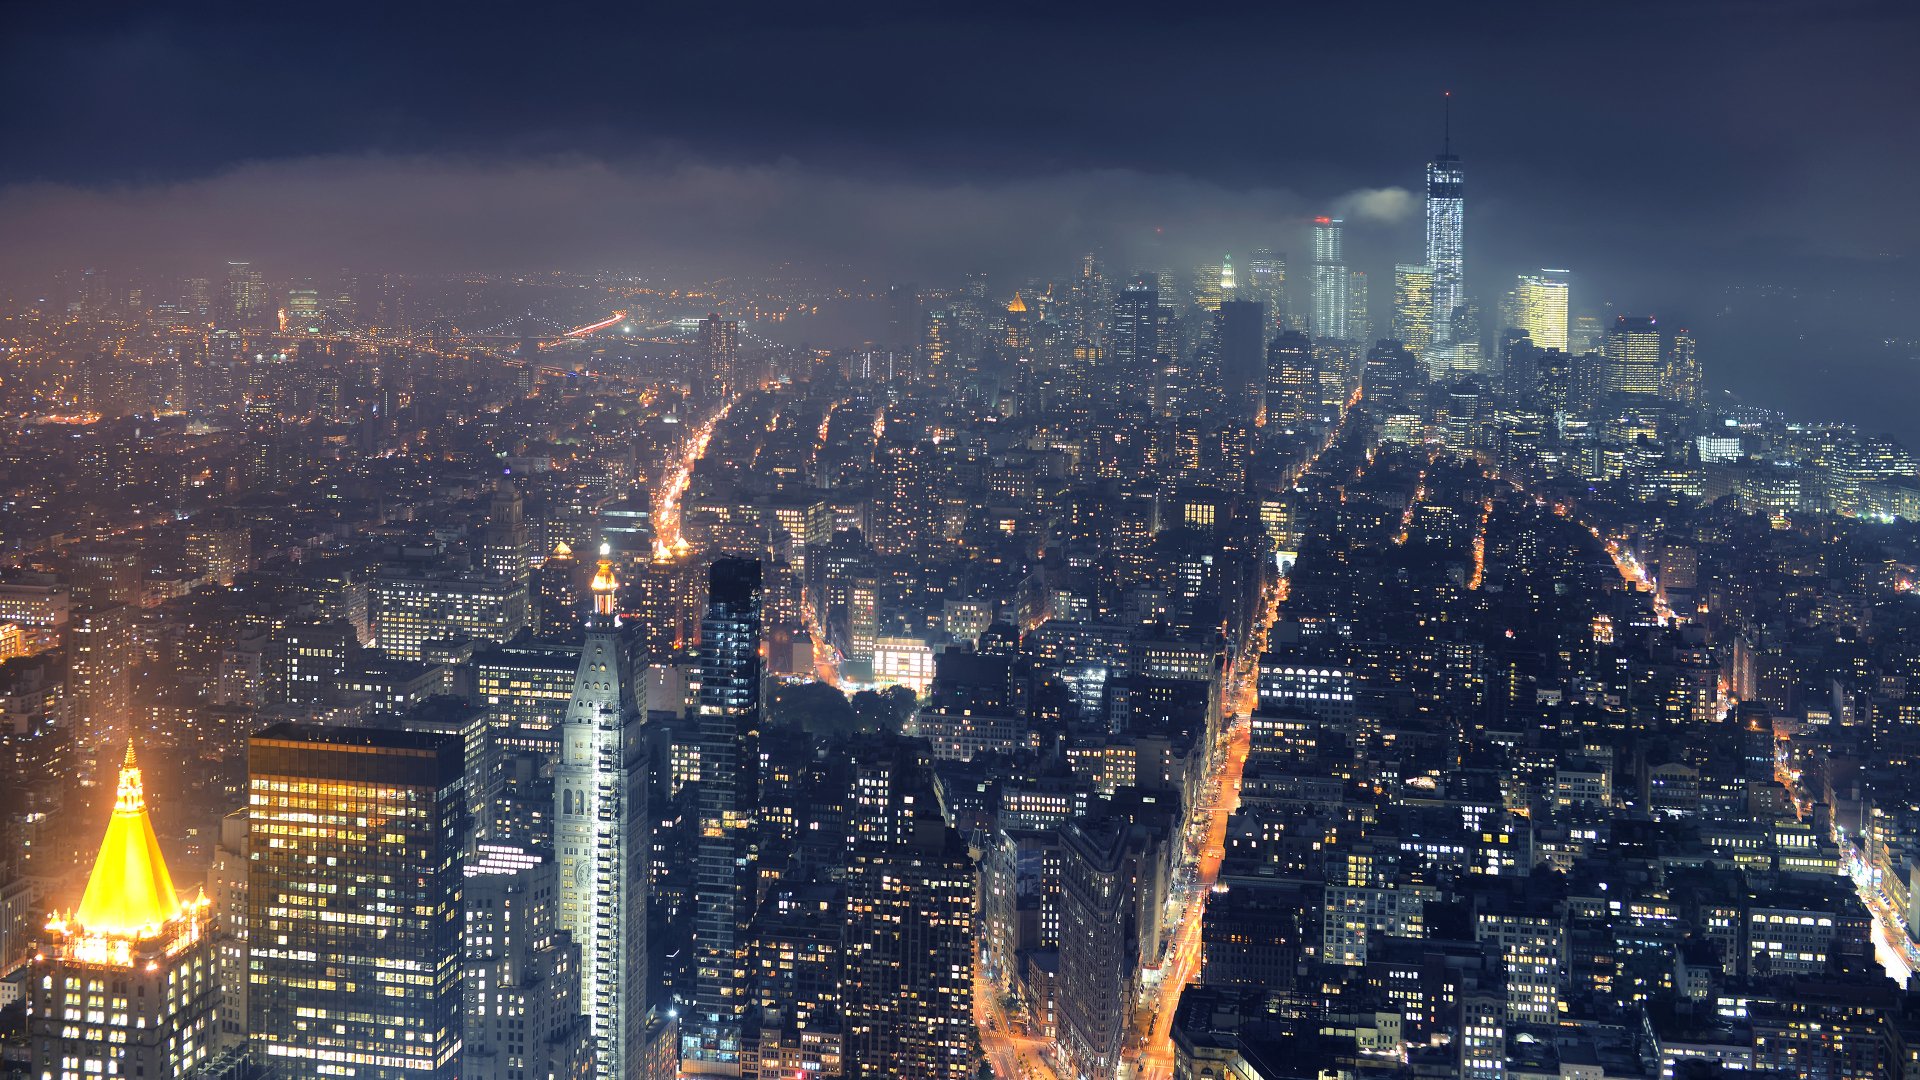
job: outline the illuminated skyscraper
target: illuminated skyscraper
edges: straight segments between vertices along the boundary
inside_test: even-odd
[[[601,1080],[624,1080],[643,1052],[647,982],[646,893],[650,852],[639,674],[634,670],[615,604],[618,585],[605,550],[591,586],[593,604],[571,697],[561,729],[561,753],[554,771],[554,850],[559,872],[558,925],[580,943],[580,998],[591,1024],[596,1076]]]
[[[486,712],[485,740],[478,748],[469,741],[469,805],[474,808],[471,832],[474,843],[511,844],[551,852],[555,804],[552,763],[558,758],[563,723],[571,700],[580,658],[577,648],[506,645],[478,649],[471,660],[476,701]]]
[[[381,573],[370,583],[368,594],[374,642],[390,655],[406,659],[421,659],[426,641],[463,635],[478,641],[505,642],[527,627],[529,620],[528,582],[486,574],[398,567]]]
[[[238,575],[251,568],[252,560],[251,534],[247,528],[224,528],[214,525],[195,529],[186,536],[186,551],[189,560],[197,564],[208,579],[223,585],[231,585]]]
[[[1513,295],[1512,315],[1514,327],[1525,332],[1538,348],[1567,352],[1569,336],[1569,289],[1566,270],[1548,270],[1518,276]]]
[[[694,934],[695,998],[693,1015],[683,1023],[683,1053],[689,1072],[738,1076],[743,1066],[743,1037],[748,994],[748,930],[757,889],[752,844],[757,805],[755,784],[761,696],[761,574],[758,560],[723,558],[710,567],[708,602],[695,652],[697,714],[701,746],[700,819]]]
[[[1037,408],[1038,382],[1036,376],[1036,357],[1034,347],[1034,315],[1017,291],[1005,312],[1002,342],[1004,359],[1013,366],[1012,387],[1024,411]]]
[[[1016,291],[1011,301],[1007,304],[1002,341],[1009,357],[1017,361],[1029,355],[1032,345],[1033,316],[1023,297]]]
[[[740,324],[735,320],[721,319],[716,312],[699,322],[700,346],[699,357],[701,390],[721,399],[745,387],[740,370]]]
[[[78,908],[50,920],[41,953],[34,958],[27,982],[33,1075],[48,1080],[96,1078],[167,1080],[188,1076],[210,1056],[215,1037],[216,990],[209,903],[204,896],[183,902],[176,893],[146,807],[142,776],[130,744],[120,771],[114,809]]]
[[[1348,338],[1349,298],[1350,280],[1344,256],[1343,219],[1324,217],[1314,219],[1314,238],[1312,334],[1316,337],[1344,340]]]
[[[437,733],[277,724],[256,733],[249,742],[249,809],[248,942],[250,951],[249,1034],[254,1058],[282,1075],[352,1076],[374,1080],[449,1080],[460,1075],[461,855],[464,839],[463,747],[459,736]]]
[[[743,1071],[743,1075],[762,1077],[846,1077],[846,1027],[834,1006],[843,984],[844,897],[817,884],[804,890],[788,888],[777,889],[763,909],[764,924],[755,935],[757,983],[766,1015],[758,1037],[757,1072]],[[778,918],[766,921],[768,911]]]
[[[1398,263],[1394,268],[1392,337],[1417,355],[1421,353],[1431,344],[1433,336],[1433,274],[1430,267]]]
[[[1411,350],[1401,345],[1389,343],[1375,345],[1368,353],[1364,364],[1363,387],[1369,409],[1384,415],[1409,412],[1418,409],[1421,384],[1419,361]]]
[[[1159,350],[1159,292],[1152,279],[1148,276],[1128,284],[1116,295],[1113,316],[1109,329],[1108,358],[1118,377],[1121,391],[1131,400],[1148,401],[1153,381],[1153,357]]]
[[[1452,385],[1448,392],[1445,437],[1445,445],[1450,452],[1470,455],[1480,449],[1485,408],[1486,394],[1477,380],[1468,378]]]
[[[1100,382],[1105,365],[1104,349],[1083,337],[1074,343],[1070,361],[1062,365],[1059,375],[1060,396],[1054,410],[1068,422],[1079,426],[1089,423],[1097,400],[1105,400],[1111,389]]]
[[[555,641],[570,642],[576,639],[584,624],[584,602],[579,585],[584,571],[569,545],[562,540],[532,574],[533,598],[538,632],[544,637]]]
[[[1319,374],[1310,340],[1304,334],[1286,330],[1274,338],[1267,349],[1265,403],[1267,423],[1282,428],[1293,428],[1304,424],[1317,415]]]
[[[1369,280],[1365,271],[1351,270],[1348,275],[1347,339],[1363,345],[1371,341],[1372,335]]]
[[[236,326],[254,325],[269,314],[265,283],[260,273],[246,261],[229,261],[228,266],[228,287],[229,311]]]
[[[1683,329],[1674,333],[1669,343],[1663,391],[1669,399],[1687,406],[1699,406],[1704,395],[1704,376],[1698,361],[1695,340],[1688,330]]]
[[[1464,226],[1464,175],[1459,157],[1450,152],[1450,116],[1442,151],[1427,165],[1425,214],[1426,264],[1431,270],[1433,283],[1432,309],[1436,343],[1451,341],[1453,315],[1466,301],[1463,252]]]
[[[528,582],[532,563],[530,540],[524,517],[524,499],[510,478],[503,476],[496,479],[494,490],[489,499],[488,522],[481,535],[481,562],[487,572],[522,583]]]
[[[1266,304],[1270,326],[1284,323],[1289,310],[1287,294],[1287,264],[1285,255],[1267,247],[1254,250],[1249,263],[1245,282],[1240,285],[1241,294],[1247,298],[1261,301]]]
[[[938,541],[936,503],[927,497],[934,481],[932,451],[927,443],[884,436],[876,452],[873,470],[875,491],[871,502],[867,537],[876,550],[889,555],[907,554],[928,549]]]
[[[1196,305],[1209,312],[1217,312],[1222,301],[1231,298],[1234,282],[1230,256],[1221,264],[1209,264],[1196,268],[1194,275],[1194,297]]]
[[[1072,1076],[1097,1077],[1117,1075],[1134,1003],[1134,979],[1141,951],[1138,894],[1143,854],[1123,816],[1101,814],[1076,819],[1061,830],[1065,858],[1061,877],[1064,914],[1059,959],[1059,1050],[1073,1068]]]
[[[1656,395],[1661,392],[1664,360],[1660,333],[1652,316],[1618,316],[1605,341],[1606,391],[1613,394],[1642,395]]]
[[[187,278],[183,284],[183,307],[203,324],[213,315],[212,294],[212,284],[209,278]]]
[[[927,762],[919,759],[920,744],[904,740],[879,740],[855,751],[849,829],[845,1002],[849,1075],[866,1080],[964,1080],[974,1074],[972,986],[975,867],[963,838],[941,818]]]
[[[927,312],[921,334],[920,343],[924,370],[931,379],[939,380],[948,375],[954,348],[954,336],[957,326],[952,311],[944,309],[938,309]]]
[[[306,333],[317,332],[322,318],[322,309],[318,291],[310,285],[289,289],[286,307],[284,329],[294,333]]]

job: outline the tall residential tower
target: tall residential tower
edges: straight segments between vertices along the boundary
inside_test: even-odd
[[[757,559],[722,558],[710,567],[708,603],[695,653],[701,768],[694,938],[695,988],[694,1015],[682,1021],[683,1058],[690,1073],[738,1076],[746,1066],[746,1009],[748,1002],[748,928],[756,895],[753,844],[757,807],[755,783],[761,695],[761,568]]]

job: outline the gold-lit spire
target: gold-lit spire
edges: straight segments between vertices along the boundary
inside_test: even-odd
[[[571,547],[564,540],[558,541],[552,553],[552,557],[569,559],[573,557],[573,553]]]
[[[130,741],[119,776],[114,810],[73,923],[88,934],[142,938],[157,935],[163,925],[176,918],[182,910],[148,813],[141,773]]]
[[[618,583],[614,573],[608,545],[602,543],[597,571],[591,583],[594,611],[596,615],[611,616],[615,614]]]
[[[1027,312],[1028,307],[1018,291],[1007,308],[1009,314],[1018,314]]]

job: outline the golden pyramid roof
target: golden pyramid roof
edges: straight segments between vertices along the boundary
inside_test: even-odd
[[[182,910],[145,804],[142,776],[130,742],[120,773],[115,806],[83,896],[73,921],[87,933],[148,938],[158,933],[161,926],[178,916]]]

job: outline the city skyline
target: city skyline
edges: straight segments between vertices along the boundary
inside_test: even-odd
[[[0,1074],[32,1080],[1514,1080],[1903,1079],[1920,1063],[1920,343],[1903,123],[1920,87],[1901,49],[1920,12],[1877,0],[1452,7],[897,9],[857,2],[827,10],[238,10],[26,11],[0,43],[0,87],[44,107],[11,127],[0,179],[0,280]]]

